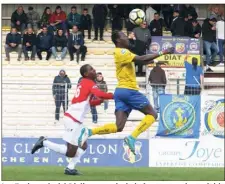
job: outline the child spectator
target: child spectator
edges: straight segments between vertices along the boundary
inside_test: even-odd
[[[57,61],[62,60],[65,58],[67,51],[67,43],[68,41],[66,37],[63,33],[63,31],[64,30],[60,29],[58,31],[57,29],[57,33],[54,37],[52,51],[53,56],[54,56]],[[62,52],[60,57],[59,55],[58,57],[57,52],[58,52],[60,51]]]
[[[84,30],[88,30],[88,39],[91,39],[91,34],[92,22],[90,14],[88,14],[88,9],[86,8],[83,9],[83,14],[81,15],[80,22],[81,23],[80,26],[80,31],[81,31],[83,35],[83,39],[85,37],[84,32]]]

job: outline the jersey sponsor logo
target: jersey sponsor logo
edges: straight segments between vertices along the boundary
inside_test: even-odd
[[[123,144],[124,152],[123,156],[123,160],[132,164],[133,164],[142,160],[142,155],[141,151],[142,143],[139,141],[138,140],[135,144],[135,151],[136,155],[133,154],[130,150],[128,146],[124,143]]]
[[[124,55],[126,52],[125,48],[124,50],[123,48],[121,51],[121,55],[122,53]]]

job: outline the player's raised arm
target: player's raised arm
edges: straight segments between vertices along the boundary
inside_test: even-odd
[[[93,86],[91,90],[91,94],[92,94],[97,97],[99,98],[106,99],[113,99],[113,94],[111,93],[107,93],[100,90],[97,86]]]
[[[140,56],[135,56],[133,59],[133,61],[137,63],[148,64],[154,63],[154,59],[155,59],[163,55],[170,54],[174,53],[174,47],[170,47],[172,48],[169,48],[156,54],[151,54]]]

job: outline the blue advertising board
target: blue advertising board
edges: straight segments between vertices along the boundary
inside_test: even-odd
[[[89,139],[88,142],[88,148],[86,152],[81,159],[79,165],[84,166],[122,166],[131,167],[135,166],[142,167],[148,167],[149,163],[149,147],[148,140],[138,140],[135,146],[136,152],[136,156],[133,155],[128,148],[124,143],[122,139]],[[38,140],[34,138],[2,138],[2,161],[3,165],[51,165],[66,166],[70,159],[62,155],[54,152],[45,147],[41,149],[33,155],[30,152],[34,143]],[[65,143],[62,139],[58,138],[51,138],[50,141],[61,144]]]

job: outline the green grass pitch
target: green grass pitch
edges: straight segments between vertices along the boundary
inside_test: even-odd
[[[132,180],[136,181],[140,180],[149,181],[189,181],[193,180],[202,181],[224,181],[224,168],[144,168],[112,167],[78,167],[78,170],[84,174],[80,176],[70,176],[64,175],[64,167],[44,166],[2,166],[2,180],[21,181],[69,181],[89,181],[93,180],[106,181],[127,181]]]

